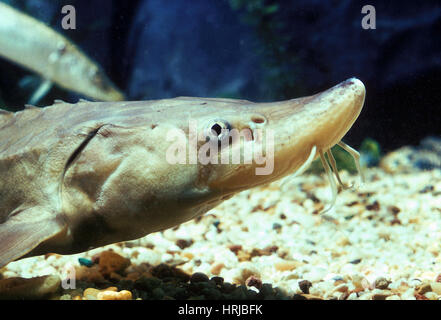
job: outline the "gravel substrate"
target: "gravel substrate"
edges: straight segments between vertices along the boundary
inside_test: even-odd
[[[334,208],[324,217],[318,213],[329,204],[330,190],[325,177],[305,174],[281,186],[281,182],[242,192],[201,217],[172,229],[149,235],[139,240],[111,245],[81,254],[68,256],[53,254],[12,262],[0,271],[0,297],[36,298],[75,299],[375,299],[440,299],[441,292],[441,170],[437,168],[429,171],[407,170],[403,172],[374,168],[365,170],[366,182],[360,186],[356,177],[341,172],[344,182],[356,181],[356,188],[340,191]],[[5,279],[13,277],[31,278],[50,274],[52,277],[31,279],[39,286],[47,282],[47,290],[28,290],[34,284],[16,285],[21,279]],[[76,289],[61,289],[60,275],[64,279],[73,269],[76,275]],[[37,292],[32,296],[21,296],[20,285],[28,292]],[[12,294],[13,286],[20,288]]]

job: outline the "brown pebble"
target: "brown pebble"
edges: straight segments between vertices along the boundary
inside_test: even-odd
[[[125,270],[130,264],[130,260],[125,258],[118,254],[112,251],[108,250],[100,253],[99,259],[99,271],[105,276],[110,276],[114,272],[119,273]]]
[[[84,266],[75,267],[75,271],[76,279],[79,280],[96,283],[104,282],[105,280],[102,274],[100,273],[98,265],[93,265],[92,267],[88,267]]]
[[[0,280],[0,299],[40,299],[54,293],[60,289],[61,280],[59,276],[51,275],[52,276],[43,276],[31,278],[22,278],[18,277],[8,278]]]
[[[366,206],[366,209],[372,211],[370,210],[374,211],[378,211],[380,210],[380,206],[378,202],[379,201],[373,201],[375,202],[371,204]]]
[[[388,209],[393,215],[396,215],[401,211],[400,208],[399,208],[395,206],[389,206]]]
[[[346,284],[342,284],[338,286],[333,290],[336,291],[344,293],[347,293],[349,288],[348,287]]]
[[[237,255],[240,250],[242,250],[242,246],[240,245],[231,245],[228,247],[230,251],[231,251]]]
[[[384,277],[380,277],[376,279],[374,283],[375,288],[385,290],[383,289],[387,289],[387,288],[391,282],[385,278]]]
[[[270,255],[275,252],[277,252],[278,248],[277,246],[268,246],[267,248],[261,249],[256,248],[252,249],[251,253],[250,254],[251,258],[257,256],[266,256]]]
[[[417,301],[418,300],[431,300],[423,295],[416,293],[414,295]]]
[[[251,276],[247,278],[245,282],[246,286],[250,287],[252,286],[258,289],[261,289],[262,285],[262,280],[254,276]]]
[[[301,294],[301,296],[302,296],[308,300],[323,300],[323,298],[321,297],[310,294]]]
[[[351,202],[346,204],[346,206],[349,206],[350,207],[355,205],[359,203],[358,201],[353,201]]]
[[[278,271],[291,271],[302,265],[303,263],[296,261],[284,260],[286,261],[279,262],[275,264],[275,269]]]
[[[179,239],[176,241],[176,245],[181,249],[184,249],[189,247],[195,242],[191,239],[189,240],[183,239]]]
[[[213,275],[219,275],[221,271],[225,266],[223,263],[218,263],[212,267],[210,271]]]
[[[380,293],[377,293],[372,296],[372,300],[384,300],[388,297],[392,295],[393,295],[393,293],[387,290],[384,291]]]
[[[416,287],[416,293],[420,295],[423,295],[428,292],[432,291],[431,285],[428,283],[424,283]]]
[[[301,280],[303,281],[299,281],[298,286],[299,284],[299,287],[303,293],[308,294],[309,294],[309,290],[312,285],[312,283],[308,280]]]

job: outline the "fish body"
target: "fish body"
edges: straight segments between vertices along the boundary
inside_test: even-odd
[[[43,23],[19,11],[4,3],[0,2],[0,56],[1,56],[39,74],[44,79],[53,82],[62,87],[85,95],[96,100],[105,101],[116,101],[123,100],[124,96],[110,81],[98,65],[87,56],[69,40]]]
[[[255,103],[245,100],[183,97],[159,100],[127,102],[80,102],[74,105],[60,102],[45,108],[28,108],[21,112],[0,114],[0,266],[22,257],[54,252],[65,254],[76,253],[115,242],[137,239],[150,233],[169,228],[199,216],[240,191],[277,180],[292,173],[317,156],[315,150],[326,151],[340,141],[358,117],[364,101],[365,89],[360,80],[352,78],[324,92],[308,97],[269,103]],[[227,160],[237,152],[244,153],[245,147],[262,151],[260,159],[249,162],[220,161],[225,154]],[[235,130],[250,133],[238,140],[230,139],[224,132]],[[207,144],[218,148],[218,152],[206,152]],[[180,151],[184,156],[173,162]],[[190,153],[191,145],[199,153]]]

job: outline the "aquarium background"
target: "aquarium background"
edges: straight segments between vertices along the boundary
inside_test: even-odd
[[[384,152],[406,145],[417,145],[425,136],[440,134],[441,80],[441,5],[439,1],[324,1],[218,0],[214,1],[198,0],[140,0],[122,1],[114,0],[98,1],[10,0],[5,2],[48,24],[72,40],[92,58],[98,62],[116,85],[123,90],[129,100],[143,100],[182,96],[222,97],[241,98],[253,101],[275,101],[313,94],[355,75],[365,83],[367,91],[365,106],[358,120],[345,138],[346,142],[358,148],[367,137],[378,141]],[[33,73],[0,58],[0,102],[3,108],[10,110],[20,110],[41,80]],[[75,5],[77,30],[62,30],[61,25],[61,7],[67,4]],[[50,105],[55,98],[76,103],[79,96],[55,86],[46,97],[39,102],[39,106]],[[376,29],[363,29],[361,23],[364,15],[361,10],[366,3],[376,8]]]

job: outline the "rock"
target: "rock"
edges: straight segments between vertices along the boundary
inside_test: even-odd
[[[356,274],[352,276],[352,282],[356,290],[357,289],[363,289],[369,287],[369,285],[368,280],[361,275]]]
[[[75,271],[76,279],[94,283],[100,283],[105,281],[104,277],[103,276],[99,270],[99,266],[98,265],[94,265],[91,267],[81,266],[79,267],[75,266]]]
[[[174,278],[179,280],[180,281],[186,282],[190,280],[190,275],[178,268],[171,266],[166,265],[168,264],[161,263],[150,270],[152,276],[162,279],[167,278]]]
[[[215,264],[211,269],[210,272],[214,275],[219,275],[221,271],[225,266],[224,263],[219,263]]]
[[[387,289],[387,288],[391,282],[392,281],[390,281],[383,277],[380,277],[376,279],[374,283],[375,288],[380,289]]]
[[[300,295],[308,300],[323,300],[323,298],[321,297],[310,294],[302,294]]]
[[[341,292],[343,293],[347,292],[349,288],[347,284],[341,284],[337,286],[334,290],[335,291]]]
[[[394,294],[391,291],[387,290],[379,290],[379,292],[372,295],[372,300],[384,300],[388,297]]]
[[[436,293],[432,292],[428,292],[423,295],[430,300],[438,300],[438,295]]]
[[[303,265],[303,263],[298,261],[292,261],[286,260],[284,261],[275,263],[275,267],[277,271],[291,271],[297,268],[302,265]]]
[[[83,293],[83,297],[88,300],[95,300],[97,299],[97,295],[101,291],[95,288],[87,288]]]
[[[186,240],[188,239],[178,239],[175,243],[180,249],[184,249],[190,247],[193,243],[194,241],[192,239]]]
[[[262,286],[262,280],[257,277],[253,276],[251,276],[247,278],[245,282],[246,286],[250,287],[251,286],[256,287],[254,288],[260,289]]]
[[[221,287],[224,282],[224,278],[216,276],[213,277],[209,280],[212,281],[217,285]]]
[[[104,251],[99,255],[99,270],[103,276],[108,277],[114,272],[119,273],[125,270],[130,264],[130,260],[125,258],[114,252],[110,250]]]
[[[112,291],[108,290],[103,291],[99,292],[97,296],[98,300],[131,300],[132,298],[132,294],[131,292],[127,290],[123,290],[119,292]]]
[[[304,294],[309,294],[309,290],[312,285],[312,283],[308,280],[301,280],[303,281],[299,281],[298,286],[299,284],[299,287]]]
[[[91,267],[93,264],[92,260],[84,258],[78,258],[78,261],[80,265],[88,267]]]
[[[428,292],[432,291],[432,288],[430,283],[424,283],[417,287],[416,288],[416,293],[419,295],[423,295]]]
[[[199,272],[195,272],[190,278],[190,283],[206,282],[210,280],[209,279],[207,275],[203,273]]]
[[[44,276],[26,279],[17,277],[4,279],[0,280],[0,299],[41,299],[46,297],[57,292],[60,288],[61,280],[58,276],[52,275],[47,275],[49,276]]]

